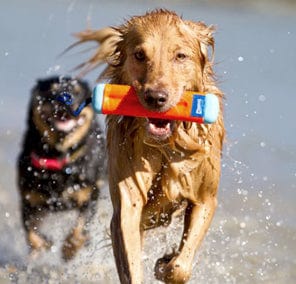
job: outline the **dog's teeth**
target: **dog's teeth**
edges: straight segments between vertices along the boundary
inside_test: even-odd
[[[56,128],[61,131],[68,132],[72,130],[76,125],[76,120],[72,119],[71,120],[63,121],[57,121],[55,124]]]
[[[155,123],[151,123],[151,121],[148,125],[148,131],[153,135],[157,137],[160,137],[169,136],[171,132],[170,126],[170,122],[169,122],[165,125],[161,127],[158,127]]]
[[[84,117],[80,117],[77,122],[78,125],[80,126],[84,124],[85,120],[85,118]]]

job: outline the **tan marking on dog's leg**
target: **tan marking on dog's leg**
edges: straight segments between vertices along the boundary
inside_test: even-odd
[[[85,220],[82,216],[78,217],[78,218],[76,226],[72,229],[70,233],[66,238],[63,245],[62,250],[63,259],[66,261],[73,259],[73,258],[81,247],[85,244],[88,239],[88,237],[85,232]]]
[[[62,250],[63,260],[67,261],[71,260],[77,253],[80,248],[85,245],[86,242],[89,238],[87,234],[85,229],[86,221],[85,217],[81,211],[76,224],[76,225],[65,239]],[[66,197],[70,198],[76,202],[79,208],[91,201],[92,187],[86,187],[80,190],[69,193],[68,192]]]
[[[46,240],[40,235],[32,229],[28,233],[28,241],[32,250],[35,250],[40,251],[44,249],[48,249],[51,247],[51,243]]]
[[[84,205],[86,203],[90,201],[92,192],[92,188],[90,187],[86,187],[77,191],[72,192],[74,193],[69,194],[70,198],[77,202],[78,207],[80,207]]]
[[[185,225],[183,234],[182,239],[179,250],[180,251],[178,255],[173,257],[169,262],[159,260],[155,272],[157,278],[168,283],[186,283],[190,277],[192,268],[192,264],[195,254],[201,243],[208,229],[214,214],[216,206],[216,197],[206,199],[202,204],[195,205],[191,205],[187,210],[185,218]]]
[[[41,194],[37,192],[31,191],[26,191],[22,193],[24,199],[29,202],[32,207],[34,207],[42,205],[46,203],[46,197],[45,197]]]

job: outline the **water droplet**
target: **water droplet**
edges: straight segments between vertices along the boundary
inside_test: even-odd
[[[56,66],[49,67],[49,69],[45,72],[48,74],[54,73],[60,70],[61,68],[61,66],[59,65],[54,65]]]
[[[76,184],[74,186],[74,191],[78,191],[80,189],[80,185]]]
[[[260,102],[264,102],[266,99],[267,98],[263,95],[259,95],[258,99]]]
[[[260,142],[260,145],[263,149],[266,145],[266,143],[264,142]]]
[[[240,224],[240,228],[242,228],[242,229],[246,227],[246,223],[245,222],[241,222]]]
[[[239,62],[243,62],[244,61],[244,57],[240,56],[239,55],[238,60]]]
[[[53,247],[52,245],[50,249],[52,253],[56,253],[57,251],[57,247],[53,245]]]
[[[265,203],[267,206],[271,206],[271,201],[270,203],[269,199],[265,199]]]

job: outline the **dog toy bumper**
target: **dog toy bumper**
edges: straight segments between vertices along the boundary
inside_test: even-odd
[[[217,120],[219,113],[219,100],[216,95],[209,93],[205,94],[194,92],[184,92],[184,93],[180,101],[176,106],[165,112],[158,112],[150,111],[143,107],[139,101],[136,93],[133,87],[124,85],[106,84],[97,84],[93,90],[92,105],[96,113],[103,114],[109,114],[129,116],[176,120],[189,121],[208,124],[213,123]]]

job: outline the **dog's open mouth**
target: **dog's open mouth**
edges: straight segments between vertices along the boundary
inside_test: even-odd
[[[160,140],[163,140],[169,137],[172,133],[173,124],[171,120],[158,119],[152,118],[147,118],[147,130],[150,135]]]
[[[83,124],[85,119],[84,116],[80,116],[77,118],[63,118],[55,119],[54,123],[54,127],[59,131],[63,132],[67,132],[67,133],[71,131],[78,126],[82,125]]]

